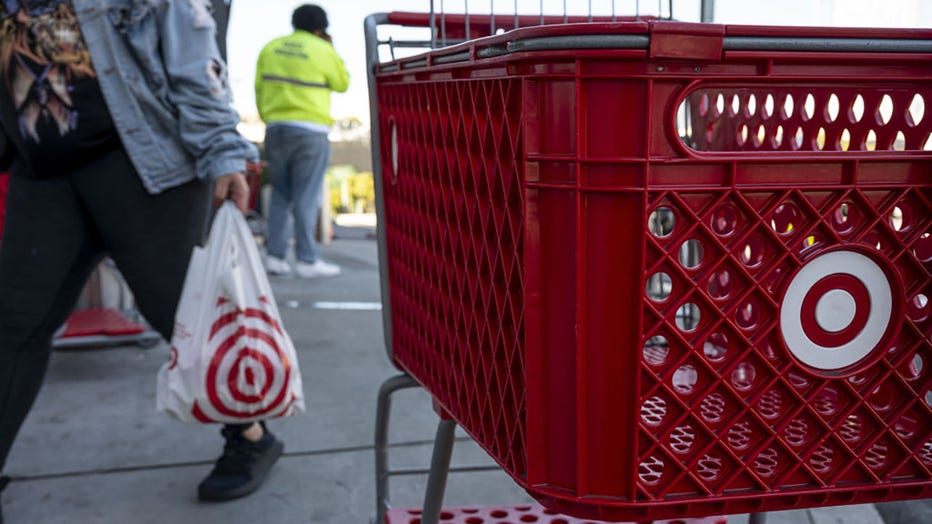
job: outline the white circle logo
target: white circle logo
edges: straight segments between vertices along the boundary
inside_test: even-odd
[[[848,250],[838,250],[821,255],[806,263],[792,279],[782,300],[780,314],[780,329],[788,349],[801,362],[818,370],[839,371],[855,364],[870,355],[893,329],[894,289],[886,273],[874,260],[859,252]]]

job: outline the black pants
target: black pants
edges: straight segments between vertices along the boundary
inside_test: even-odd
[[[69,316],[91,272],[106,254],[112,257],[133,292],[139,310],[156,331],[170,341],[175,314],[192,248],[202,240],[210,206],[209,187],[199,180],[153,195],[147,193],[122,147],[88,166],[57,177],[40,179],[12,177],[9,188],[6,220],[0,251],[0,470],[5,462],[15,437],[38,393],[49,361],[53,333]]]

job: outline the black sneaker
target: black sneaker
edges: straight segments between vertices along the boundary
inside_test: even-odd
[[[4,490],[9,483],[11,478],[4,476],[0,476],[0,494]],[[0,504],[0,524],[3,523],[2,504]]]
[[[245,438],[239,430],[233,428],[225,427],[220,431],[226,440],[223,455],[218,459],[212,472],[200,484],[198,488],[199,499],[203,501],[222,501],[236,499],[253,493],[263,482],[268,472],[283,452],[283,443],[267,430],[263,422],[264,436],[256,443]]]

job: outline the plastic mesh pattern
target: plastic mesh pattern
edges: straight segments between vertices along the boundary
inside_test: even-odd
[[[932,417],[932,362],[929,267],[932,263],[932,189],[874,187],[862,190],[850,188],[830,190],[785,189],[762,192],[724,190],[720,192],[676,191],[651,193],[646,272],[668,274],[670,293],[662,300],[647,291],[644,296],[644,368],[649,372],[642,386],[640,416],[643,439],[655,443],[640,455],[640,495],[649,500],[665,498],[672,490],[719,495],[737,486],[767,491],[789,486],[817,488],[930,478],[929,444],[932,439],[928,422]],[[830,246],[857,247],[872,251],[904,277],[907,307],[899,334],[883,343],[877,362],[844,377],[810,371],[790,356],[780,332],[780,300],[792,275],[810,259]],[[668,342],[669,351],[657,351],[658,335]],[[656,225],[657,216],[666,217],[663,228]],[[682,255],[688,242],[691,259]],[[693,320],[684,325],[683,315]]]
[[[383,178],[394,357],[539,502],[564,514],[634,521],[927,497],[932,489],[932,202],[928,60],[919,56],[846,57],[841,54],[750,52],[699,68],[687,53],[707,39],[670,29],[649,52],[667,53],[677,37],[685,54],[655,59],[636,49],[526,51],[484,59],[480,43],[464,43],[469,52],[402,59],[377,73]],[[525,29],[524,36],[565,36],[565,27]],[[825,368],[822,356],[846,344],[865,354],[836,351]]]
[[[561,515],[536,505],[530,506],[500,506],[445,508],[440,514],[440,522],[451,524],[515,524],[528,523],[551,524],[604,524],[605,521],[599,521],[587,519],[579,519]],[[386,514],[386,524],[421,524],[421,511],[414,509],[393,509]],[[727,517],[709,517],[696,519],[682,519],[655,521],[655,524],[727,524]]]
[[[520,83],[511,79],[449,83],[422,83],[411,86],[385,86],[379,92],[385,135],[382,151],[398,153],[385,164],[398,172],[386,173],[385,192],[395,359],[452,411],[463,426],[511,472],[525,472],[523,327],[524,323],[522,268],[523,252],[523,201],[519,157],[522,150],[520,116]]]
[[[685,140],[690,147],[702,151],[911,151],[932,150],[932,113],[932,90],[926,86],[882,84],[866,85],[862,83],[855,87],[827,84],[752,87],[731,85],[705,86],[690,93],[681,107],[681,114],[690,116]]]

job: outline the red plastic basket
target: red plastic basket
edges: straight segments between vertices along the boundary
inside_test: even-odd
[[[393,357],[529,492],[552,510],[593,520],[642,520],[932,497],[932,278],[932,52],[930,31],[741,27],[653,22],[532,27],[381,65],[376,70]]]
[[[446,508],[442,510],[439,519],[444,524],[516,524],[527,523],[550,524],[605,524],[601,521],[577,519],[556,514],[539,506],[519,505],[515,506],[494,506]],[[385,524],[421,524],[421,509],[396,509],[387,511]],[[652,524],[727,524],[727,517],[710,517],[701,519],[677,519],[653,522]]]
[[[249,186],[250,191],[248,205],[248,209],[256,212],[261,190],[263,172],[267,165],[266,161],[262,161],[258,163],[248,163],[245,175]]]
[[[146,327],[131,320],[117,310],[110,308],[94,308],[76,311],[65,321],[64,330],[59,336],[62,339],[94,336],[104,336],[115,337],[141,334],[146,331]]]

